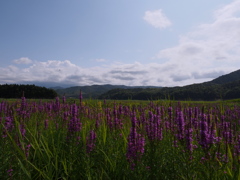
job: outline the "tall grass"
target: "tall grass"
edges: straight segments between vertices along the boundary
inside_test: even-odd
[[[0,101],[0,131],[1,135],[0,144],[1,148],[0,159],[0,179],[7,179],[101,179],[228,179],[240,179],[240,132],[240,106],[224,103],[208,103],[204,104],[189,102],[185,103],[165,101],[94,101],[68,101],[57,99],[53,101],[30,101],[23,98],[19,100],[9,102],[4,100]]]

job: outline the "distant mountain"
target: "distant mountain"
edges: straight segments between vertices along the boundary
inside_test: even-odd
[[[64,89],[64,88],[60,86],[57,86],[53,87],[48,88],[50,89],[56,90],[59,89]]]
[[[60,97],[64,95],[68,98],[78,98],[81,89],[84,98],[103,99],[142,99],[147,100],[160,99],[164,99],[168,98],[178,100],[184,100],[188,99],[195,100],[210,100],[225,99],[240,98],[240,70],[238,70],[219,77],[211,81],[197,84],[193,84],[181,87],[167,87],[145,86],[136,86],[114,85],[107,84],[105,85],[79,86],[76,86],[67,88],[63,88],[59,86],[56,86],[52,88],[57,92]]]
[[[160,89],[152,88],[142,89],[144,88],[128,89],[114,89],[107,92],[98,97],[101,99],[127,99],[150,100],[164,99],[187,100],[208,100],[229,99],[240,98],[240,70],[238,70],[219,77],[211,81],[197,84],[193,84],[181,87],[164,87]]]
[[[100,95],[109,91],[109,90],[116,89],[127,89],[142,88],[146,88],[151,87],[158,88],[160,87],[152,86],[133,86],[117,85],[113,85],[107,84],[105,85],[100,85],[82,86],[76,86],[67,88],[63,88],[55,89],[59,96],[63,96],[64,95],[68,98],[78,98],[79,96],[80,91],[82,91],[83,98],[91,98],[95,99],[99,97]]]
[[[207,83],[221,84],[224,84],[240,80],[240,70],[236,70],[238,71],[235,71],[225,75],[223,75]]]

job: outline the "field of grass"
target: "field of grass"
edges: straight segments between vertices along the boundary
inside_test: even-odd
[[[82,99],[70,100],[56,98],[55,100],[27,100],[23,96],[20,100],[0,100],[0,131],[1,135],[0,144],[0,179],[16,179],[20,180],[35,179],[62,179],[106,179],[128,179],[132,180],[137,179],[192,179],[196,180],[211,179],[240,179],[240,106],[239,101],[196,102],[186,101],[182,102],[166,101],[108,101],[88,100],[82,101]]]

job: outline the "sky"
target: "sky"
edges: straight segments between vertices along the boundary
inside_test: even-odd
[[[220,76],[240,69],[240,0],[203,0],[199,1],[187,0],[178,1],[174,0],[165,1],[161,0],[53,0],[35,1],[31,0],[0,0],[0,84],[33,84],[50,87],[57,86],[80,86],[98,84],[106,84],[136,86],[181,86],[209,81]]]

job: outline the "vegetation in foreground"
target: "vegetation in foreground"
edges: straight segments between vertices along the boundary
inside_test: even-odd
[[[239,104],[215,103],[204,104],[182,103],[175,103],[168,101],[141,102],[123,101],[82,101],[81,95],[78,102],[67,102],[65,98],[52,101],[28,101],[23,96],[21,100],[8,102],[4,100],[0,100],[0,131],[1,135],[0,144],[1,149],[0,158],[0,179],[6,179],[123,179],[240,179],[240,126],[240,108]]]

